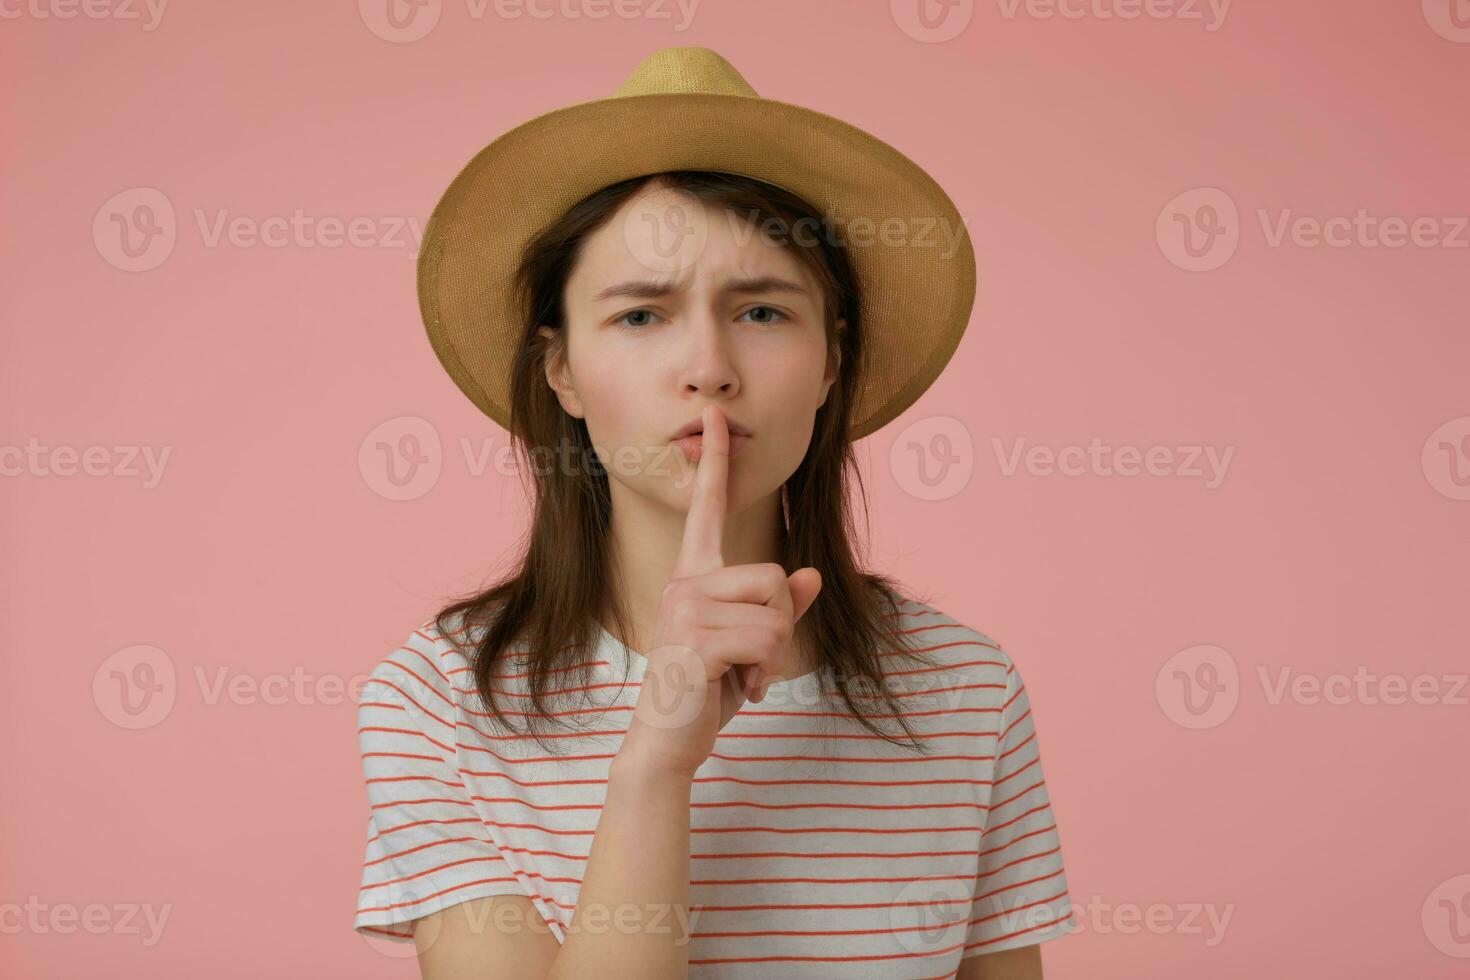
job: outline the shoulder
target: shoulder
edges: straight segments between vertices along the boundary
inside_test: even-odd
[[[935,604],[905,595],[896,595],[900,605],[895,627],[902,643],[925,662],[926,666],[900,667],[899,673],[915,676],[936,689],[941,682],[955,702],[976,703],[999,707],[1012,698],[1019,687],[1020,680],[1014,660],[1000,641],[988,632],[961,620]]]
[[[363,687],[361,703],[363,707],[385,702],[401,707],[411,706],[433,717],[446,710],[461,707],[465,695],[474,686],[470,657],[478,633],[466,628],[462,615],[447,619],[443,629],[433,616],[413,626],[399,643],[382,655],[369,673]]]
[[[1001,663],[1008,669],[1014,666],[1009,654],[999,640],[992,635],[969,623],[962,621],[934,604],[901,594],[896,594],[899,610],[896,620],[897,631],[913,645],[949,663],[956,664],[980,657]]]

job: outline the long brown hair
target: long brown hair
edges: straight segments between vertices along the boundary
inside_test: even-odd
[[[495,665],[510,663],[522,669],[531,703],[524,732],[550,754],[556,754],[544,737],[547,722],[573,729],[549,709],[550,687],[580,689],[590,680],[591,664],[585,657],[599,633],[594,611],[608,609],[622,637],[629,619],[621,595],[607,583],[611,503],[606,470],[598,464],[584,421],[564,411],[546,379],[545,366],[565,353],[566,323],[564,289],[584,241],[644,186],[674,188],[776,232],[821,285],[829,357],[837,357],[838,373],[825,402],[817,409],[811,445],[801,464],[781,488],[782,520],[779,561],[788,574],[809,565],[821,572],[821,592],[796,626],[799,641],[819,653],[819,680],[830,667],[847,710],[876,736],[927,755],[885,680],[879,653],[932,666],[898,630],[899,604],[909,598],[891,578],[859,569],[854,558],[848,475],[863,489],[850,439],[851,411],[863,363],[860,284],[845,250],[825,219],[803,199],[777,186],[744,176],[713,171],[671,171],[623,180],[585,197],[526,246],[512,287],[525,324],[511,366],[510,435],[535,504],[516,570],[485,590],[459,598],[435,616],[440,632],[460,640],[458,627],[484,627],[467,640],[476,688],[490,715],[509,731],[517,731],[498,704]],[[574,448],[578,466],[536,465],[559,446]],[[892,715],[909,741],[903,742],[874,723],[884,712]],[[875,695],[882,701],[877,710],[859,706]]]

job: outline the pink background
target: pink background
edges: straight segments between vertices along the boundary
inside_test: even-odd
[[[610,92],[644,55],[663,45],[708,45],[728,57],[763,95],[823,109],[890,141],[933,173],[969,220],[981,274],[973,323],[948,370],[912,410],[860,446],[873,508],[873,562],[1013,652],[1033,700],[1080,930],[1043,948],[1052,977],[1463,976],[1470,967],[1470,786],[1465,627],[1470,409],[1466,212],[1470,29],[1456,33],[1444,1],[1310,0],[1233,5],[1215,31],[1198,18],[1100,18],[1118,2],[1088,0],[1082,19],[1047,18],[998,0],[957,6],[949,40],[923,38],[910,4],[705,0],[682,31],[679,17],[508,17],[445,0],[435,29],[413,43],[384,39],[367,26],[382,3],[173,4],[152,31],[137,20],[44,17],[56,0],[29,0],[0,25],[4,304],[0,381],[3,804],[0,810],[0,974],[31,977],[412,976],[415,968],[350,929],[367,819],[351,699],[334,690],[262,700],[284,676],[337,685],[369,670],[450,592],[479,583],[521,531],[520,483],[472,461],[506,442],[441,373],[417,318],[411,242],[390,223],[425,219],[447,181],[492,136],[534,114]],[[1225,478],[1004,468],[1015,440],[1059,450],[1097,438],[1111,447],[1232,450]],[[1260,217],[1356,215],[1430,217],[1461,247],[1272,244]],[[207,216],[368,218],[382,247],[206,243],[195,209]],[[1239,210],[1237,250],[1203,272],[1182,268],[1171,201],[1213,187]],[[1345,704],[1272,696],[1260,673],[1327,677],[1359,670],[1439,685],[1431,703],[1383,704],[1350,689]],[[110,221],[162,196],[176,212],[174,249],[152,268],[130,272]],[[146,681],[139,659],[175,697],[147,726],[129,730],[109,671]],[[378,452],[416,433],[430,464],[398,489]],[[950,481],[928,494],[913,461],[949,437]],[[142,904],[168,916],[158,940],[118,909]],[[171,452],[155,485],[131,452]],[[94,933],[67,924],[91,902],[107,906]],[[55,473],[95,446],[94,472]],[[220,675],[243,687],[213,698]],[[1187,706],[1214,705],[1198,728]]]

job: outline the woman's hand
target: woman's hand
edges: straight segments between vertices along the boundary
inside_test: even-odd
[[[725,567],[722,552],[728,473],[728,430],[723,413],[715,405],[705,408],[701,453],[680,551],[671,579],[661,598],[653,645],[649,652],[637,705],[624,742],[624,750],[655,766],[690,778],[712,751],[717,735],[751,695],[762,699],[766,684],[783,674],[797,623],[821,590],[820,572],[813,568],[802,568],[788,576],[777,562]]]

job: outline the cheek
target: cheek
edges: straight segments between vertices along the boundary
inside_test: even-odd
[[[809,445],[816,411],[821,401],[821,364],[818,356],[805,363],[794,358],[779,362],[768,371],[762,372],[759,395],[755,399],[763,405],[759,415],[770,420],[772,448],[779,447],[776,454],[784,464],[797,465],[805,454]]]
[[[813,413],[821,401],[822,377],[825,365],[825,350],[819,346],[808,344],[796,349],[789,349],[781,356],[764,359],[762,369],[756,374],[762,401],[772,406],[780,406],[780,417]]]
[[[573,374],[586,425],[595,442],[615,441],[618,435],[625,431],[632,404],[627,387],[628,372],[620,369],[615,358],[600,350],[585,350],[574,365]]]

